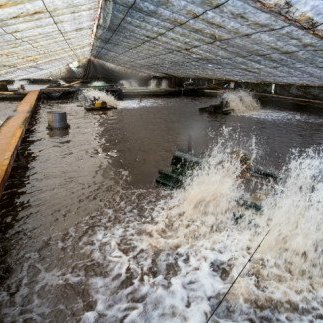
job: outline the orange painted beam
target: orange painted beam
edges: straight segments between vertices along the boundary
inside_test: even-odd
[[[7,120],[0,128],[0,198],[2,194],[5,186],[5,185],[10,173],[15,157],[22,139],[24,135],[30,119],[30,117],[34,109],[37,105],[39,95],[40,91],[32,91],[26,95],[24,99],[20,102],[16,110],[16,114],[12,117]]]

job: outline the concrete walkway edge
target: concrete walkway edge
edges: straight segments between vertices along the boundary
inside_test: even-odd
[[[40,91],[32,91],[26,95],[22,101],[18,104],[15,115],[7,120],[0,128],[0,199],[2,194],[7,180],[10,174],[13,163],[20,144],[22,139],[24,135],[30,119],[32,113],[37,105],[38,100]]]

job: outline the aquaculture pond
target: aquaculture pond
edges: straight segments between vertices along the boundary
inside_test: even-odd
[[[313,105],[267,99],[251,107],[248,100],[231,115],[201,113],[198,108],[212,104],[215,97],[162,97],[125,100],[119,103],[117,110],[86,112],[77,100],[70,102],[42,102],[34,114],[0,204],[0,320],[6,322],[16,321],[35,322],[53,321],[114,322],[204,322],[214,313],[211,320],[239,321],[243,320],[288,321],[323,319],[323,277],[322,273],[323,249],[322,233],[323,195],[323,109]],[[204,162],[186,180],[183,188],[171,191],[156,185],[155,180],[160,169],[168,169],[175,150],[187,150],[189,146]],[[244,208],[237,201],[252,198],[240,175],[241,166],[232,153],[237,150],[246,152],[256,166],[276,174],[279,180],[263,182],[258,193],[262,211]],[[47,131],[47,114],[49,110],[66,111],[71,129],[61,131]],[[223,297],[239,274],[229,293]],[[250,256],[251,261],[241,273]],[[231,105],[239,104],[232,99]]]

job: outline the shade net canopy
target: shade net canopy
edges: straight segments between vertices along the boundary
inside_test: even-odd
[[[101,61],[124,69],[159,76],[195,77],[238,80],[242,81],[323,85],[323,0],[113,0],[99,1],[68,0],[62,1],[54,0],[18,1],[0,1],[1,29],[1,53],[0,78],[12,78],[56,76],[64,73],[65,65],[73,63],[75,69],[88,58],[93,58],[90,62]],[[100,68],[96,70],[100,78]]]
[[[59,77],[65,73],[66,67],[69,63],[73,69],[77,69],[79,63],[90,56],[93,39],[92,35],[100,4],[98,0],[18,0],[12,1],[0,0],[0,41],[1,45],[0,62],[0,79],[38,78],[45,77]]]

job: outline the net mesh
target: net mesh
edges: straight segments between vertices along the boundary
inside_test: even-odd
[[[244,81],[323,85],[323,41],[323,6],[321,0],[160,0],[111,0],[103,1],[67,0],[63,2],[58,0],[37,0],[31,1],[17,0],[0,2],[1,29],[0,34],[2,47],[0,59],[0,78],[45,77],[63,75],[68,64],[91,57],[123,68],[151,75],[169,75],[181,77],[199,77],[228,79]]]

